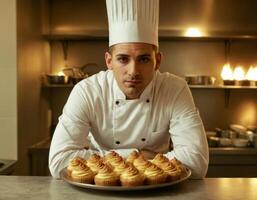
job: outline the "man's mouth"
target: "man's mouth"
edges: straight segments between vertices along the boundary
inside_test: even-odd
[[[124,83],[126,86],[131,87],[135,87],[142,83],[142,81],[140,80],[125,80]]]

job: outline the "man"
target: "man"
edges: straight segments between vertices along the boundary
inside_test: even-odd
[[[49,162],[50,171],[54,177],[58,177],[61,169],[68,165],[69,160],[77,155],[87,158],[94,152],[104,155],[112,149],[126,158],[134,149],[142,152],[146,157],[151,158],[158,152],[162,153],[170,159],[175,157],[192,170],[192,177],[201,178],[205,176],[208,165],[208,148],[204,129],[198,112],[194,104],[189,88],[184,80],[168,73],[161,74],[159,70],[162,56],[158,49],[158,22],[159,0],[106,0],[109,24],[109,51],[104,55],[108,69],[106,72],[101,72],[82,81],[74,87],[64,108],[53,137],[50,149]],[[90,149],[84,149],[89,133],[90,131]],[[169,149],[172,141],[173,149]]]

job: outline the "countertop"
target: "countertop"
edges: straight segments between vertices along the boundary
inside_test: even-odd
[[[31,199],[36,200],[44,200],[48,199],[55,200],[80,200],[84,199],[97,200],[106,200],[110,199],[114,200],[131,199],[154,200],[156,199],[189,200],[240,200],[244,199],[249,200],[256,200],[257,194],[257,178],[208,178],[201,180],[187,180],[179,184],[163,188],[153,190],[141,191],[136,191],[127,192],[121,191],[117,192],[93,190],[75,187],[61,180],[56,180],[51,177],[20,176],[0,176],[0,200],[10,200],[12,199],[27,200]]]

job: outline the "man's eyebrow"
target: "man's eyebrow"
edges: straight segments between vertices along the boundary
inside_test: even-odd
[[[114,56],[118,57],[123,56],[125,57],[128,57],[130,55],[124,54],[118,54]]]
[[[142,54],[137,57],[150,57],[152,55],[148,54]]]

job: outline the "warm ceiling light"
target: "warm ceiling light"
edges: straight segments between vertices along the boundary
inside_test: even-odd
[[[242,67],[241,66],[237,66],[239,67],[236,67],[233,73],[233,78],[236,80],[244,80],[245,78],[245,73]]]
[[[203,35],[200,29],[199,28],[192,27],[188,28],[185,32],[185,36],[192,37],[201,37]]]
[[[224,65],[221,73],[221,76],[223,80],[233,80],[233,73],[229,63],[228,63]]]

